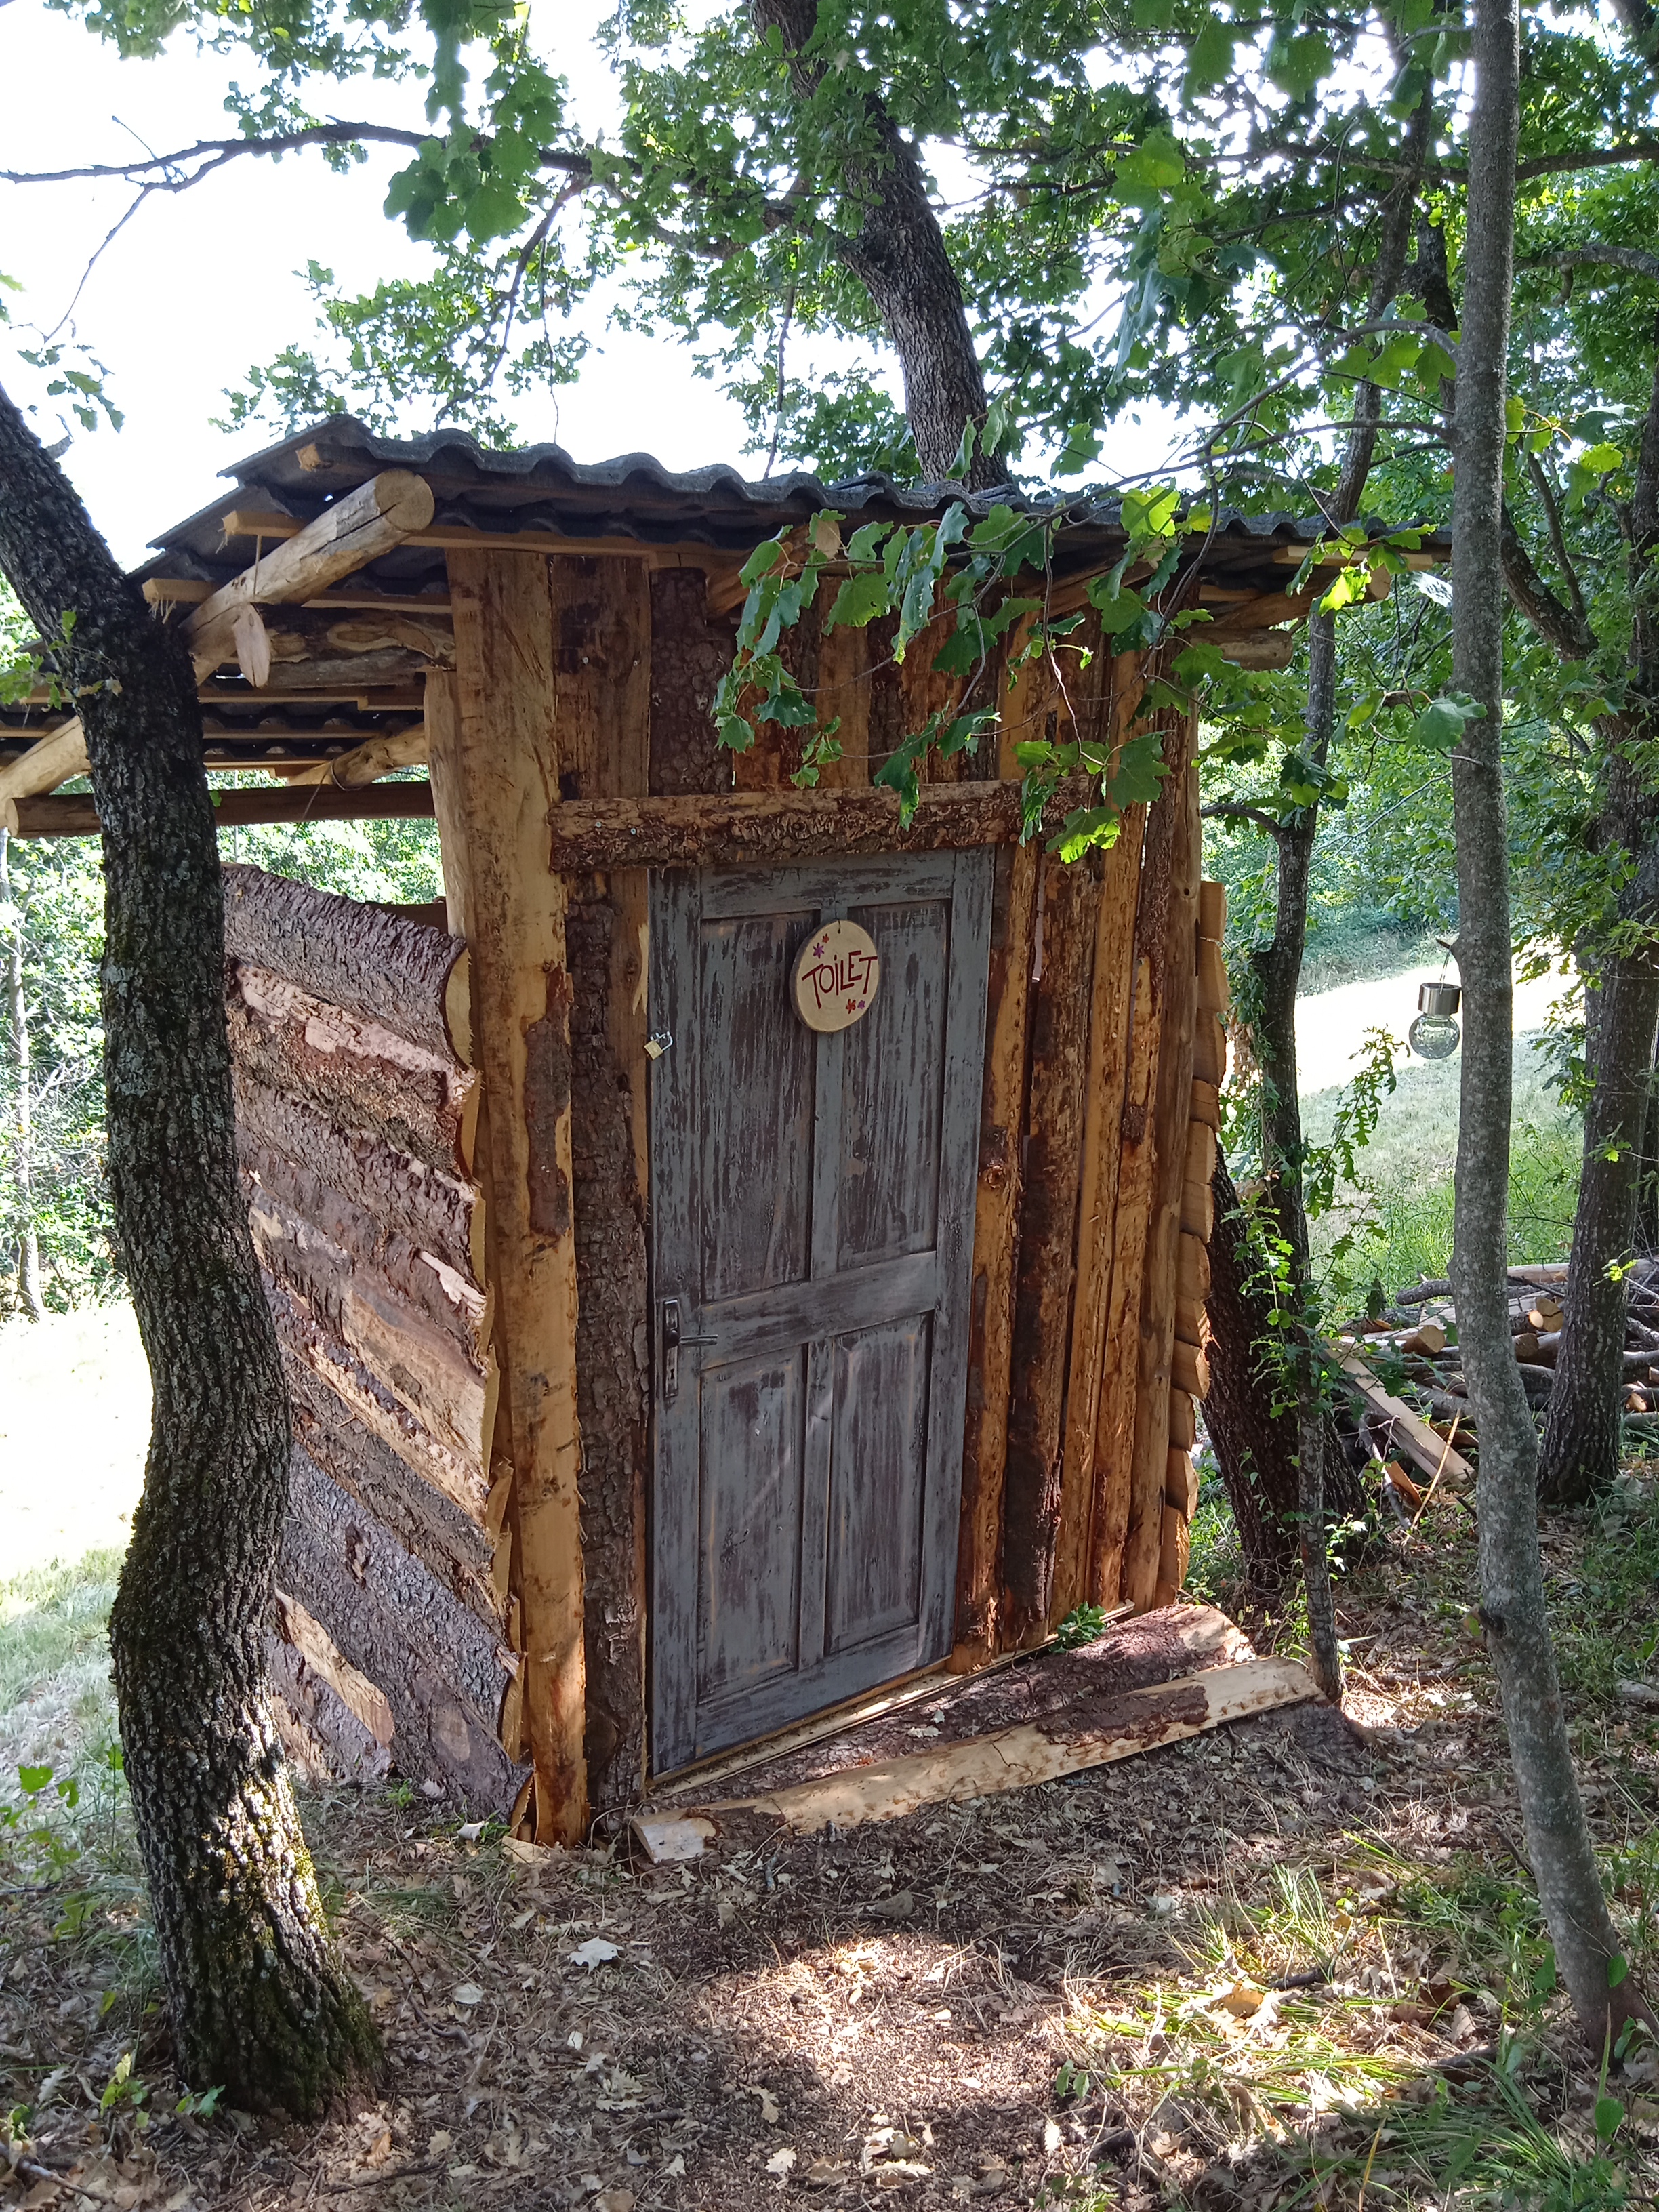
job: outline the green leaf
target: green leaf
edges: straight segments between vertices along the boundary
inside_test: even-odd
[[[739,572],[739,580],[750,588],[780,564],[784,556],[784,546],[788,532],[785,531],[757,546],[744,562]]]
[[[1615,1989],[1621,1985],[1627,1977],[1629,1970],[1628,1960],[1623,1954],[1617,1954],[1608,1960],[1607,1971],[1608,1989]]]
[[[1073,424],[1068,433],[1066,441],[1054,464],[1054,473],[1063,479],[1082,475],[1100,458],[1102,448],[1100,432],[1086,422]]]
[[[1597,2098],[1594,2109],[1594,2122],[1598,2141],[1604,2144],[1610,2142],[1626,2117],[1626,2109],[1621,2100],[1611,2095],[1604,2094]]]
[[[964,425],[958,447],[946,471],[947,478],[959,480],[966,477],[971,466],[976,436],[976,425],[970,418]]]
[[[717,723],[717,740],[721,748],[737,752],[747,752],[756,742],[756,732],[747,719],[736,714],[727,714],[719,718]]]
[[[1449,695],[1434,700],[1417,715],[1410,733],[1412,741],[1434,750],[1447,752],[1457,744],[1468,720],[1484,718],[1485,708],[1463,695]]]
[[[1232,70],[1234,49],[1233,27],[1215,12],[1206,12],[1200,29],[1189,51],[1188,69],[1182,89],[1183,98],[1188,100],[1222,84]]]
[[[50,1766],[28,1766],[20,1765],[17,1771],[21,1787],[27,1795],[36,1796],[45,1790],[52,1781],[53,1771]]]
[[[856,573],[843,581],[823,623],[826,629],[845,626],[861,627],[891,611],[890,580],[881,569]]]
[[[1626,457],[1622,449],[1612,444],[1602,442],[1591,447],[1577,459],[1577,465],[1596,477],[1608,473],[1624,465]]]

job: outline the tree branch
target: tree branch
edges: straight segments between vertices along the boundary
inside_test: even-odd
[[[1200,818],[1235,821],[1247,821],[1278,839],[1285,835],[1286,824],[1263,809],[1242,802],[1217,800],[1200,807]]]
[[[1504,502],[1501,518],[1501,556],[1504,582],[1511,599],[1541,636],[1565,660],[1577,661],[1591,657],[1598,642],[1586,619],[1559,599],[1541,577],[1519,533],[1507,501]]]
[[[1516,260],[1516,270],[1554,269],[1568,270],[1598,265],[1613,266],[1646,276],[1659,277],[1659,256],[1639,249],[1595,241],[1586,246]]]

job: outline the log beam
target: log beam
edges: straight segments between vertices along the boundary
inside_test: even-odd
[[[0,827],[21,835],[17,802],[53,791],[58,785],[88,774],[88,759],[86,741],[81,721],[76,717],[36,741],[26,754],[0,768]]]
[[[282,517],[283,526],[252,533],[281,538],[275,550],[257,559],[252,567],[198,605],[186,622],[186,637],[199,673],[237,657],[236,618],[244,609],[307,600],[404,543],[431,522],[434,504],[431,489],[422,478],[407,471],[387,471],[346,495],[309,524]]]
[[[303,769],[288,779],[291,787],[330,785],[343,789],[363,788],[398,769],[428,763],[428,737],[424,722],[375,736],[331,761]]]
[[[216,821],[220,829],[277,823],[297,824],[331,820],[390,819],[431,820],[434,811],[432,789],[427,782],[377,783],[348,791],[321,784],[291,786],[272,790],[248,789],[214,790]],[[12,801],[17,817],[15,833],[24,838],[100,835],[102,827],[91,794],[53,794]]]
[[[1022,787],[1017,779],[1003,781],[926,786],[909,827],[901,827],[899,798],[885,789],[768,790],[561,803],[550,810],[552,866],[573,873],[623,867],[775,865],[824,855],[968,848],[1019,842],[1022,831]],[[1090,779],[1076,777],[1064,784],[1043,816],[1043,830],[1052,834],[1070,811],[1091,802]]]

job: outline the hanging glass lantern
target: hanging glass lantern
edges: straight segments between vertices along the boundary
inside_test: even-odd
[[[1407,1042],[1412,1050],[1425,1060],[1438,1061],[1455,1053],[1462,1037],[1458,1024],[1454,1018],[1461,1005],[1461,986],[1443,982],[1425,982],[1419,987],[1418,1015],[1407,1031]]]

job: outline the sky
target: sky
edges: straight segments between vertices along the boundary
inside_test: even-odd
[[[110,370],[110,392],[126,418],[120,432],[60,422],[58,408],[0,331],[0,380],[19,401],[40,404],[34,423],[49,440],[73,432],[63,462],[119,558],[136,564],[152,535],[218,495],[217,473],[277,435],[216,430],[226,391],[287,343],[311,338],[315,313],[298,272],[312,256],[325,260],[343,284],[368,290],[379,277],[420,273],[425,254],[380,212],[388,178],[409,156],[387,148],[343,178],[313,155],[234,164],[190,193],[150,199],[98,261],[75,307],[75,330]],[[222,106],[230,72],[182,40],[158,63],[123,61],[78,24],[29,0],[0,0],[0,85],[6,86],[3,166],[34,171],[131,157],[135,136],[160,152],[229,132]],[[672,383],[665,377],[664,341],[605,330],[598,313],[586,325],[599,346],[579,383],[511,407],[527,441],[556,437],[583,461],[642,449],[681,469],[724,459],[757,473],[758,463],[743,460],[744,418],[678,349]],[[128,187],[82,184],[0,188],[0,270],[26,288],[8,299],[15,320],[51,329],[69,307],[87,261],[128,203]],[[560,11],[560,55],[585,117],[610,105],[610,80],[586,38],[611,1],[568,0]],[[410,97],[364,82],[329,104],[356,118],[409,121]]]
[[[316,155],[234,162],[191,191],[149,198],[82,276],[132,196],[120,181],[0,187],[0,272],[25,289],[7,297],[17,329],[0,331],[0,383],[25,405],[49,444],[70,434],[63,461],[119,559],[136,566],[151,538],[221,495],[218,474],[280,434],[214,427],[250,368],[315,336],[315,311],[301,275],[308,258],[322,259],[349,292],[371,290],[378,278],[419,275],[428,258],[381,210],[388,179],[409,157],[388,147],[339,177]],[[6,88],[3,166],[16,171],[47,170],[130,159],[138,142],[159,153],[232,133],[222,104],[232,70],[181,36],[156,63],[125,61],[76,21],[32,0],[0,0],[0,84]],[[609,328],[602,295],[585,303],[580,325],[593,345],[578,383],[509,403],[525,442],[556,438],[582,462],[643,450],[675,469],[724,460],[757,475],[762,464],[743,453],[746,424],[714,381],[694,374],[691,351],[670,336],[654,339]],[[125,426],[88,433],[64,416],[18,350],[34,341],[21,326],[52,331],[73,307],[73,334],[101,361]],[[592,132],[615,112],[614,83],[591,39],[615,0],[564,0],[542,17],[553,29],[550,61],[571,81],[574,111]],[[410,92],[364,81],[318,100],[322,112],[408,125],[416,104]],[[1161,466],[1171,427],[1149,419],[1145,430],[1127,424],[1107,440],[1107,459],[1128,472]]]

